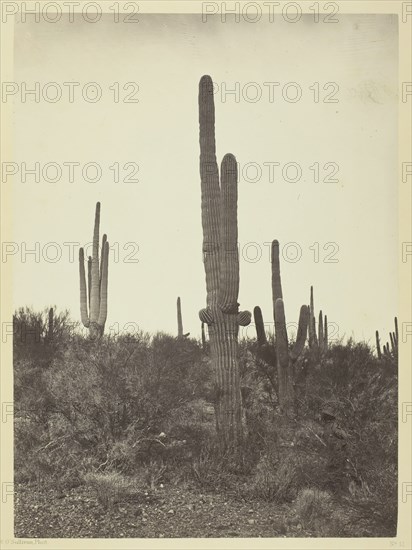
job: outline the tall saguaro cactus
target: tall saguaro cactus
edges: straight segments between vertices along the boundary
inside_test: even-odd
[[[272,281],[272,291],[273,311],[275,326],[275,349],[268,344],[264,329],[262,313],[259,307],[254,308],[254,317],[258,339],[258,344],[263,359],[270,364],[277,366],[278,378],[278,394],[280,409],[287,414],[293,411],[294,405],[294,365],[302,352],[306,341],[310,314],[309,309],[306,305],[301,305],[296,341],[291,350],[289,349],[280,271],[279,248],[279,241],[273,240],[271,251]]]
[[[199,85],[200,164],[203,241],[203,258],[206,278],[207,306],[199,312],[200,321],[208,325],[211,359],[215,375],[215,403],[216,427],[221,449],[232,448],[242,439],[242,410],[238,353],[238,333],[239,325],[245,326],[250,323],[251,315],[248,311],[239,312],[238,296],[239,286],[239,261],[237,239],[237,165],[235,157],[231,154],[226,154],[222,160],[220,174],[216,158],[215,133],[215,112],[213,94],[213,83],[210,76],[202,76]]]
[[[80,301],[81,319],[84,326],[89,329],[90,338],[97,338],[103,335],[105,323],[107,318],[108,276],[108,267],[109,245],[106,235],[104,233],[102,240],[101,264],[99,261],[99,236],[100,214],[100,201],[96,205],[93,239],[92,255],[88,260],[88,290],[86,285],[84,249],[80,247],[79,254],[80,296]]]

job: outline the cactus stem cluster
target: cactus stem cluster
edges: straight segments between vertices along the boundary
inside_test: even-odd
[[[310,318],[308,305],[301,305],[296,341],[290,350],[288,339],[280,271],[279,242],[275,239],[272,243],[271,254],[273,313],[275,325],[275,346],[269,345],[265,333],[262,313],[258,305],[254,309],[254,319],[256,327],[259,353],[261,358],[265,360],[268,364],[277,367],[279,403],[280,409],[287,414],[293,413],[294,403],[294,364],[301,355],[305,345]]]
[[[376,330],[376,347],[378,359],[382,359],[384,357],[389,359],[393,358],[397,360],[398,356],[399,343],[398,322],[397,317],[394,318],[395,331],[389,333],[390,343],[387,341],[383,346],[381,351],[379,332],[380,331]]]

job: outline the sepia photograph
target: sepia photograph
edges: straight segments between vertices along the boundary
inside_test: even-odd
[[[412,335],[410,283],[412,254],[410,223],[412,162],[400,139],[412,101],[412,85],[400,68],[412,52],[399,47],[412,16],[410,3],[362,2],[353,11],[340,2],[2,2],[2,24],[8,42],[2,79],[3,136],[1,169],[2,205],[2,523],[2,549],[26,543],[42,548],[149,548],[150,539],[180,539],[191,548],[242,548],[241,539],[269,540],[272,548],[306,548],[305,543],[324,548],[411,548],[410,515],[412,498],[410,432],[412,412],[410,353]],[[120,539],[143,539],[126,547]]]

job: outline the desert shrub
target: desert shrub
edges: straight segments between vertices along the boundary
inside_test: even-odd
[[[208,390],[207,384],[208,372],[203,353],[195,340],[186,339],[180,340],[164,334],[158,334],[152,337],[144,333],[135,333],[132,338],[104,336],[100,341],[93,341],[80,335],[59,338],[57,331],[54,350],[44,341],[46,315],[23,310],[15,316],[16,325],[31,324],[39,327],[40,341],[35,340],[15,338],[14,370],[15,374],[15,408],[17,421],[15,431],[16,468],[24,479],[35,478],[40,470],[52,478],[72,480],[88,469],[102,471],[115,469],[124,474],[130,474],[154,461],[171,460],[184,454],[176,442],[185,439],[192,448],[199,447],[205,434],[197,419],[190,415],[197,409],[190,404],[203,399]],[[157,437],[160,432],[167,432],[166,440]],[[61,323],[70,324],[65,317]]]

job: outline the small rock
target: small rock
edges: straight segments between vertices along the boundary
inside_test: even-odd
[[[255,520],[254,519],[250,519],[249,518],[248,523],[251,525],[255,524]]]
[[[159,538],[163,538],[166,536],[163,534],[159,534]]]
[[[175,513],[173,509],[170,509],[167,513],[171,515],[174,515]]]

